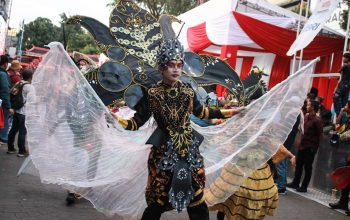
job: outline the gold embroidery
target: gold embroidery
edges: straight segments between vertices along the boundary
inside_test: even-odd
[[[156,201],[162,206],[164,206],[164,202],[159,199]]]
[[[199,194],[203,192],[203,190],[201,189],[199,189],[195,192],[194,197],[195,197],[199,195]]]
[[[135,120],[132,118],[131,121],[133,129],[131,130],[138,130],[138,126]]]
[[[203,197],[199,200],[190,204],[189,207],[192,207],[197,206],[204,202],[205,201],[205,197],[203,194]]]
[[[190,122],[190,116],[193,106],[193,102],[194,92],[192,88],[185,84],[180,81],[178,81],[172,88],[159,81],[156,86],[148,90],[149,98],[149,107],[152,112],[155,119],[159,127],[166,129],[179,155],[183,157],[187,155],[189,146],[192,145],[192,128]]]
[[[204,117],[204,113],[205,107],[203,104],[202,109],[202,110],[199,116],[200,119],[203,119]]]
[[[209,109],[206,107],[204,110],[204,117],[202,118],[207,119],[209,118]]]
[[[134,3],[130,1],[119,1],[116,7],[112,13],[110,19],[110,33],[114,36],[117,43],[127,48],[128,53],[135,56],[144,61],[153,67],[157,66],[156,65],[156,56],[159,46],[158,46],[163,39],[162,31],[160,25],[153,16],[146,11],[140,8]]]

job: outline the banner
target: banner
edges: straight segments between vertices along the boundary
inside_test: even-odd
[[[303,49],[308,46],[319,32],[338,6],[340,0],[317,0],[317,4],[313,14],[305,24],[304,27],[299,35],[296,40],[295,40],[287,53],[288,57],[293,55],[298,51]]]

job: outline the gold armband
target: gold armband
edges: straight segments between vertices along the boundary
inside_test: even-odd
[[[226,118],[228,118],[232,117],[233,113],[233,110],[231,109],[220,109],[221,114]]]
[[[128,121],[120,117],[118,117],[118,123],[125,129],[126,129],[128,125]]]
[[[205,107],[203,106],[201,114],[199,116],[200,119],[208,119],[209,115],[209,111],[208,107]]]

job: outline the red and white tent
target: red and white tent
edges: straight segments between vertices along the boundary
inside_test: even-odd
[[[257,65],[270,75],[266,79],[269,89],[289,76],[291,68],[291,61],[292,57],[288,57],[286,53],[296,37],[296,31],[291,29],[296,23],[295,14],[279,7],[270,5],[264,1],[254,0],[245,0],[245,2],[261,3],[265,10],[268,6],[270,10],[281,10],[274,13],[285,16],[270,16],[255,10],[255,13],[241,12],[237,12],[236,8],[241,9],[242,5],[238,4],[237,0],[212,0],[204,4],[177,17],[185,23],[183,29],[179,36],[180,41],[182,42],[187,50],[191,50],[200,53],[212,54],[228,60],[228,62],[237,72],[242,79],[247,75],[252,65]],[[331,37],[317,36],[309,46],[305,48],[303,56],[305,61],[321,56],[321,62],[317,65],[316,72],[337,72],[340,67],[344,39],[340,37]],[[336,81],[326,79],[315,79],[314,83],[314,87],[318,88],[321,96],[325,98],[327,107],[331,105],[331,99]],[[173,26],[175,30],[180,30],[180,25],[178,24]],[[331,60],[335,61],[331,66]]]

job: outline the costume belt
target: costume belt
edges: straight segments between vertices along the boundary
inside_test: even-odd
[[[199,142],[195,136],[192,143],[192,144],[189,148],[188,154],[184,157],[180,157],[176,150],[172,140],[169,140],[167,143],[168,149],[159,165],[160,170],[172,171],[172,178],[171,187],[169,193],[169,201],[173,208],[180,212],[189,205],[194,195],[194,190],[192,187],[192,173],[195,169],[204,167],[203,157],[200,155],[199,148]]]

